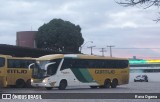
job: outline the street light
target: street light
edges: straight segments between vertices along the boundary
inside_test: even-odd
[[[90,42],[91,43],[93,43],[93,41],[88,41],[84,43],[80,48],[80,53],[82,51],[82,47],[85,47],[83,46]]]

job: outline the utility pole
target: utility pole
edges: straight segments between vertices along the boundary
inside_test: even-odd
[[[100,48],[103,49],[99,52],[102,52],[102,56],[104,56],[104,52],[106,52],[105,48]]]
[[[95,46],[88,46],[90,47],[87,47],[91,49],[91,55],[93,55],[92,49],[94,48],[92,47],[97,47]]]
[[[110,48],[110,57],[112,57],[112,47],[116,47],[112,45],[108,46],[106,46]]]

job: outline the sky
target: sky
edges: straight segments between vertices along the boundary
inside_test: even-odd
[[[106,52],[103,54],[106,56],[110,56],[110,51],[107,45],[115,45],[112,49],[112,55],[115,57],[125,57],[130,58],[134,56],[138,58],[148,59],[150,58],[154,59],[156,58],[160,58],[160,38],[159,34],[160,22],[156,23],[154,20],[158,17],[159,8],[153,7],[146,9],[140,6],[130,7],[124,7],[116,3],[115,0],[0,0],[0,31],[0,44],[4,44],[15,45],[16,43],[16,32],[21,31],[37,31],[39,27],[46,23],[55,18],[59,18],[74,23],[75,25],[79,25],[82,29],[82,35],[85,41],[82,47],[82,52],[86,54],[90,54],[91,50],[86,47],[93,46],[97,46],[93,48],[93,55],[102,55],[101,48],[105,48]],[[125,48],[133,48],[131,49],[123,49]],[[143,48],[149,48],[147,49],[141,49]],[[93,43],[90,42],[93,41]]]

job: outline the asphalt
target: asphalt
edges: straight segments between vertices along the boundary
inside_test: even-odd
[[[69,87],[65,90],[59,90],[55,88],[51,90],[47,90],[44,88],[1,88],[0,93],[3,94],[9,93],[10,94],[30,94],[34,95],[33,94],[37,95],[42,94],[42,97],[46,95],[48,95],[52,97],[49,98],[56,98],[51,95],[57,95],[57,99],[45,99],[39,100],[41,99],[35,100],[23,100],[18,99],[14,100],[14,99],[11,100],[1,99],[0,102],[40,102],[80,102],[160,102],[160,87],[160,82],[130,82],[129,84],[118,86],[117,88],[101,89],[103,88],[92,89],[87,86],[87,87],[85,86]],[[137,98],[135,98],[136,96],[134,95],[141,95],[142,92],[142,96],[144,95],[153,96],[157,96],[158,99],[150,99],[141,97]],[[110,99],[103,97],[102,98],[104,99],[102,99],[98,96],[104,96],[104,94],[109,95],[111,96]],[[76,95],[81,95],[82,97],[82,99],[76,99]],[[130,100],[130,95],[134,96]],[[93,99],[88,99],[85,97],[90,97]],[[65,96],[63,95],[68,95],[68,96],[63,97]],[[120,97],[121,98],[117,98],[119,95]],[[69,97],[73,98],[74,99],[70,99]],[[69,98],[67,99],[65,99],[65,97]],[[62,95],[63,96],[58,96],[58,95]],[[83,99],[83,97],[85,98],[87,99]],[[94,96],[95,94],[95,98]],[[124,96],[124,100],[123,98]],[[116,97],[117,99],[115,99]],[[113,98],[112,96],[113,95]]]

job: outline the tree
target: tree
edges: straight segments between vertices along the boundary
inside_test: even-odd
[[[119,4],[125,6],[134,6],[138,5],[142,6],[146,9],[152,6],[154,6],[159,7],[160,5],[160,0],[114,0]],[[160,17],[158,18],[154,21],[158,21],[156,22],[160,21]]]
[[[160,0],[116,0],[116,2],[125,6],[134,6],[140,4],[140,5],[144,5],[148,7],[155,6],[160,6]]]
[[[71,22],[62,20],[63,19],[54,19],[49,22],[50,23],[45,24],[40,27],[39,28],[35,38],[36,44],[38,48],[48,49],[56,51],[65,52],[71,52],[75,53],[79,52],[79,47],[83,44],[84,40],[81,33],[81,29],[79,25],[72,24]]]

